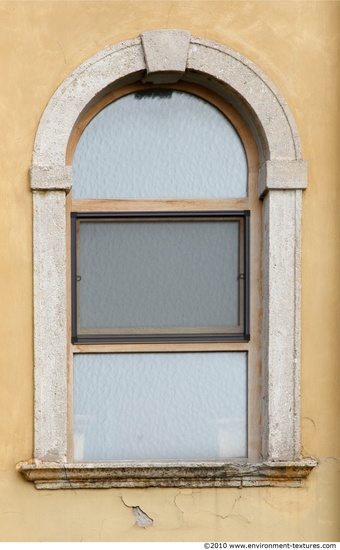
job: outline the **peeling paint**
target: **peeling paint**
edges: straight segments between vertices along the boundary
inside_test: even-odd
[[[148,516],[139,506],[135,506],[137,507],[132,507],[134,515],[136,519],[136,526],[141,527],[145,528],[153,524],[153,519]]]
[[[124,496],[120,496],[122,501],[125,506],[132,509],[136,522],[135,522],[138,527],[140,527],[145,528],[150,526],[153,525],[153,519],[147,514],[138,506],[130,505],[126,503],[123,497]]]

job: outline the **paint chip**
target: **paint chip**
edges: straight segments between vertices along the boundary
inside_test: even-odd
[[[147,527],[153,524],[153,520],[144,512],[143,512],[139,506],[133,506],[133,512],[136,519],[136,523],[138,527]]]

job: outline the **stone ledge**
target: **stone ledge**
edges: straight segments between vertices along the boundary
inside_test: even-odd
[[[130,487],[142,488],[147,487],[238,487],[275,486],[300,487],[302,482],[317,465],[317,461],[311,457],[299,461],[285,462],[266,462],[254,464],[230,462],[173,462],[139,463],[127,462],[59,464],[36,461],[19,463],[16,469],[29,481],[33,481],[37,489],[123,488]]]

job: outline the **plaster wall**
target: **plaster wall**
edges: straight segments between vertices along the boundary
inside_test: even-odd
[[[339,249],[339,226],[340,114],[338,99],[340,90],[339,53],[340,3],[329,1],[168,1],[56,1],[0,2],[0,63],[2,75],[0,90],[0,220],[0,283],[1,293],[0,400],[1,404],[0,487],[0,541],[266,541],[340,541],[339,524],[339,434],[336,427],[339,413]],[[301,488],[185,489],[134,489],[37,491],[15,471],[15,463],[33,456],[33,313],[32,272],[32,199],[28,174],[36,130],[43,110],[58,85],[80,64],[92,55],[110,45],[138,36],[143,31],[163,28],[186,29],[194,35],[220,42],[240,52],[261,67],[281,91],[294,115],[301,137],[303,157],[309,164],[308,190],[303,193],[301,427],[302,454],[316,457],[320,463]],[[154,521],[144,528],[137,526],[133,507],[139,507]]]

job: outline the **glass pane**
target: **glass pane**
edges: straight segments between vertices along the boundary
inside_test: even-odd
[[[139,333],[193,333],[216,332],[221,333],[243,331],[240,327],[239,257],[240,253],[240,220],[217,221],[115,221],[80,221],[80,226],[78,271],[79,334]]]
[[[228,352],[224,353],[116,354],[74,355],[74,460],[79,461],[134,460],[204,460],[247,456],[247,358],[245,352]]]
[[[221,112],[209,103],[193,95],[179,91],[163,90],[151,90],[127,95],[112,103],[100,112],[85,129],[76,148],[73,163],[73,197],[78,198],[194,198],[247,197],[247,162],[243,146],[233,126]]]

